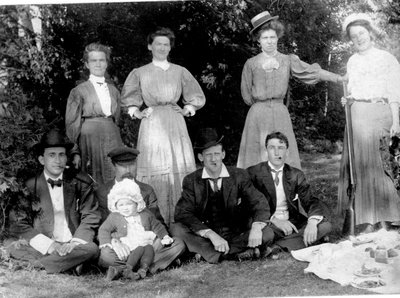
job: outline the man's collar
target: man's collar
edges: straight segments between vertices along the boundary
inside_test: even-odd
[[[270,169],[274,169],[276,171],[283,171],[284,165],[284,164],[278,169],[275,168],[270,162],[269,160],[268,163],[268,167],[269,165]]]
[[[225,165],[222,162],[221,172],[218,178],[230,177],[229,173]],[[202,179],[208,179],[213,178],[208,173],[205,167],[204,166],[202,173]]]
[[[51,177],[45,172],[47,171],[42,172],[44,173],[45,179],[46,181],[50,178],[50,179],[55,180],[61,179],[62,181],[63,177],[63,173],[61,173],[58,177],[54,178]]]

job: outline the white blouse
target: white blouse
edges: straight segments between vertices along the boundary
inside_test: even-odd
[[[386,51],[375,48],[372,48],[363,54],[357,53],[351,56],[347,64],[347,70],[349,77],[348,89],[351,96],[356,99],[387,98],[389,102],[400,102],[400,65],[396,58],[391,54]]]

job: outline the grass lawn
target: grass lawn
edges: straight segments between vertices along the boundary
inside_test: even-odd
[[[213,265],[203,262],[198,263],[190,262],[178,268],[172,268],[144,280],[133,282],[124,282],[118,281],[106,282],[103,275],[95,272],[78,277],[66,274],[48,275],[43,271],[36,271],[27,269],[15,270],[9,270],[6,266],[13,263],[4,261],[0,263],[0,297],[127,297],[229,297],[280,296],[313,296],[336,295],[354,295],[371,294],[371,292],[357,289],[350,286],[343,287],[333,281],[323,280],[312,274],[305,274],[304,270],[308,264],[297,261],[287,253],[281,253],[277,260],[268,259],[264,260],[239,262],[231,261],[225,261],[217,265]],[[329,204],[333,211],[336,205],[339,156],[328,156],[321,154],[302,154],[303,168],[312,184],[314,194]],[[339,239],[339,232],[344,219],[335,217],[332,241]]]

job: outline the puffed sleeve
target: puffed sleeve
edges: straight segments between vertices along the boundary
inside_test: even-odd
[[[387,97],[389,102],[399,102],[400,104],[400,65],[396,58],[392,55],[389,55],[388,67],[386,69],[387,78],[386,83],[386,89],[385,87],[387,94],[383,97]]]
[[[244,101],[247,105],[252,105],[254,102],[252,96],[252,82],[253,78],[252,73],[250,62],[250,60],[247,60],[243,68],[241,80],[241,91],[242,97]]]
[[[65,119],[66,133],[69,139],[76,144],[81,131],[82,121],[82,112],[84,100],[81,94],[77,88],[72,89],[68,98],[67,103]]]
[[[309,84],[315,84],[321,81],[327,81],[336,82],[340,76],[336,74],[322,69],[319,64],[315,63],[311,64],[301,61],[297,55],[289,54],[290,60],[291,74],[300,80],[304,83]]]
[[[185,68],[183,68],[181,81],[182,85],[183,103],[186,105],[190,105],[192,106],[197,110],[201,108],[205,105],[206,99],[204,94],[199,84],[192,74]]]
[[[140,75],[138,69],[135,69],[130,72],[124,84],[121,94],[121,106],[124,107],[130,107],[134,106],[137,107],[141,107],[143,103],[142,93],[140,83]]]

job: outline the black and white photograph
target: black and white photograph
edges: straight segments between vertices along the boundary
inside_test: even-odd
[[[166,297],[325,297],[342,296],[399,297],[400,289],[400,1],[394,0],[135,0],[128,1],[82,0],[0,0],[0,297]]]

